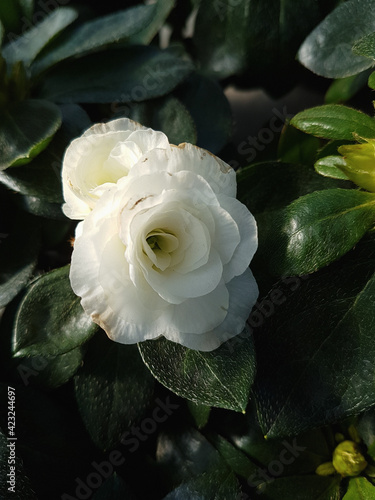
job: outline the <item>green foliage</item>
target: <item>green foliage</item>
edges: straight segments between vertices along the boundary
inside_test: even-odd
[[[242,341],[238,342],[237,338],[230,340],[214,351],[206,353],[189,349],[165,339],[153,341],[146,341],[139,344],[139,349],[145,363],[156,378],[163,384],[177,394],[197,403],[240,411],[245,410],[250,390],[255,374],[255,363],[253,345],[251,336],[245,330]]]
[[[329,78],[342,78],[357,74],[371,67],[374,63],[366,57],[358,55],[359,51],[353,49],[362,38],[375,30],[374,0],[350,0],[341,4],[332,12],[310,33],[299,49],[298,58],[303,65],[319,75]],[[361,48],[364,43],[360,43]]]

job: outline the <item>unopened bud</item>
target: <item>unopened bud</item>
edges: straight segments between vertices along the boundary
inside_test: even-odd
[[[333,456],[333,465],[337,472],[343,476],[357,476],[367,467],[368,463],[363,456],[357,443],[347,440],[342,442],[338,445],[334,451]]]
[[[375,192],[375,139],[364,139],[366,142],[362,144],[344,145],[339,147],[338,152],[345,158],[345,165],[340,165],[339,167],[347,176],[350,180],[359,186],[371,192]]]

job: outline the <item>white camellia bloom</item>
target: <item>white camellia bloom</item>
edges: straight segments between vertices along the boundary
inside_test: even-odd
[[[236,199],[236,175],[232,168],[210,153],[190,144],[177,146],[154,148],[142,156],[122,178],[103,193],[94,208],[78,226],[70,273],[71,286],[80,298],[84,309],[112,340],[126,344],[130,344],[163,336],[194,350],[211,351],[230,338],[242,332],[249,314],[258,296],[257,284],[248,266],[257,248],[257,230],[255,220],[247,208]]]
[[[63,210],[66,216],[72,219],[84,219],[94,207],[97,201],[106,189],[128,174],[133,165],[137,162],[142,155],[155,148],[169,148],[168,138],[161,132],[154,131],[126,118],[122,118],[105,123],[100,123],[93,126],[80,137],[72,142],[68,148],[64,157],[62,173],[64,200]]]

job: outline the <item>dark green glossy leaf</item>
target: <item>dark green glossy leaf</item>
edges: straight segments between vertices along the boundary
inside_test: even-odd
[[[4,499],[8,498],[12,498],[15,500],[38,500],[32,489],[30,481],[26,475],[22,465],[22,461],[17,456],[13,457],[10,450],[14,451],[13,447],[15,448],[17,454],[17,441],[8,441],[6,435],[0,431],[0,475],[1,479],[0,484],[0,497]]]
[[[57,388],[70,380],[81,365],[83,361],[84,352],[82,347],[78,347],[68,352],[55,356],[36,356],[20,359],[16,369],[24,384],[27,385],[31,382],[35,383],[43,387],[52,388]]]
[[[328,78],[342,78],[356,74],[372,66],[373,62],[367,58],[355,54],[352,50],[353,45],[361,38],[375,30],[374,4],[372,0],[350,0],[341,4],[332,12],[311,32],[302,45],[298,53],[298,58],[302,64],[315,73]]]
[[[275,500],[340,500],[340,479],[338,476],[332,477],[323,477],[316,475],[310,476],[294,476],[282,478],[278,478],[268,483],[263,483],[258,486],[257,491],[260,499]]]
[[[219,78],[224,78],[248,68],[257,68],[252,75],[277,67],[285,69],[285,65],[292,62],[299,45],[307,34],[313,29],[333,2],[320,2],[305,0],[296,3],[292,0],[286,1],[276,1],[266,4],[260,0],[206,0],[199,8],[193,40],[196,48],[198,60],[202,69]]]
[[[32,0],[3,0],[0,4],[0,19],[10,37],[16,32],[26,28],[30,22],[34,1]]]
[[[41,198],[33,196],[22,195],[17,198],[17,202],[18,206],[27,212],[33,215],[49,219],[58,220],[66,220],[66,218],[62,211],[61,207],[61,203],[51,203]]]
[[[220,151],[227,143],[232,133],[232,115],[229,103],[221,87],[212,79],[204,76],[198,73],[193,73],[177,90],[176,95],[186,107],[191,115],[195,123],[197,135],[197,145],[208,150],[214,154]]]
[[[99,448],[106,450],[119,441],[123,432],[142,417],[152,401],[154,380],[142,362],[136,346],[119,344],[109,340],[102,330],[89,346],[84,364],[75,377],[75,393],[78,406],[85,425],[93,441]]]
[[[375,120],[366,114],[354,109],[341,105],[329,104],[308,109],[299,113],[292,118],[291,124],[306,133],[327,139],[347,140],[351,141],[355,138],[353,134],[357,134],[361,137],[368,138],[375,137]]]
[[[212,352],[203,352],[192,350],[164,339],[148,341],[138,344],[144,362],[158,381],[177,394],[194,402],[206,405],[231,409],[237,411],[242,411],[246,409],[249,393],[255,373],[255,360],[252,339],[250,335],[246,335],[240,342],[235,338],[230,340]]]
[[[332,155],[332,156],[323,157],[317,161],[314,165],[315,170],[321,175],[332,178],[344,180],[349,180],[345,173],[338,167],[342,166],[346,166],[346,162],[342,156],[336,156]]]
[[[125,114],[135,121],[141,123],[145,126],[149,126],[155,130],[160,130],[166,134],[171,144],[179,144],[185,142],[196,144],[197,136],[194,122],[187,108],[182,104],[180,100],[172,96],[141,103],[134,103],[124,107]]]
[[[359,90],[361,90],[367,83],[368,78],[372,70],[366,70],[355,75],[340,79],[336,79],[330,86],[327,91],[325,95],[325,104],[337,104],[345,102],[349,100],[355,96]]]
[[[281,439],[266,439],[260,427],[254,406],[250,402],[245,415],[233,414],[228,414],[220,426],[220,432],[236,449],[229,454],[230,449],[226,443],[223,449],[228,451],[228,458],[233,456],[234,464],[243,465],[242,476],[246,472],[246,468],[249,468],[249,464],[241,459],[235,460],[235,453],[240,451],[248,456],[251,462],[262,466],[258,468],[257,480],[262,479],[260,472],[261,468],[270,476],[276,476],[281,465],[283,466],[282,476],[314,474],[316,469],[319,465],[332,459],[332,450],[335,446],[330,437],[329,429],[314,429],[298,436]],[[276,461],[281,464],[273,468]],[[210,435],[210,440],[216,445]],[[237,473],[241,475],[239,467]]]
[[[350,479],[348,489],[346,493],[343,498],[343,500],[371,500],[375,498],[375,486],[369,482],[366,478],[362,477],[356,477]]]
[[[158,437],[156,457],[159,466],[163,468],[167,475],[167,479],[170,484],[175,485],[188,481],[206,472],[217,469],[224,466],[224,462],[217,450],[211,445],[203,435],[193,428],[179,428],[170,428],[160,433]]]
[[[168,93],[184,80],[192,70],[192,64],[188,61],[151,46],[133,46],[128,48],[108,50],[102,53],[90,55],[62,64],[43,79],[40,90],[40,95],[55,102],[66,103],[76,102],[87,103],[93,102],[100,103],[118,103],[137,102],[164,95]]]
[[[320,144],[318,138],[306,134],[291,126],[286,126],[282,131],[278,146],[278,158],[285,163],[295,163],[303,165],[309,165],[313,164],[315,156]]]
[[[0,126],[0,170],[3,170],[13,165],[17,165],[29,162],[45,148],[61,125],[61,116],[59,108],[52,103],[42,100],[28,100],[1,111]]]
[[[234,474],[227,469],[217,469],[219,470],[214,470],[197,477],[188,482],[181,485],[166,496],[163,500],[181,500],[185,499],[214,500],[224,500],[241,498],[241,488]]]
[[[265,220],[260,219],[260,225],[259,254],[269,270],[273,275],[284,276],[302,275],[313,272],[338,259],[352,248],[375,223],[375,194],[356,190],[333,189],[315,192],[297,199],[284,209],[268,215]]]
[[[14,220],[14,226],[10,234],[0,233],[0,307],[4,307],[19,293],[29,280],[37,263],[37,259],[40,247],[40,224],[36,219],[27,215],[21,216],[16,216]]]
[[[148,45],[160,29],[166,20],[169,14],[175,5],[175,0],[158,0],[153,6],[154,8],[152,18],[152,20],[145,28],[131,36],[129,40],[131,44],[137,44]]]
[[[34,74],[39,73],[61,61],[70,58],[84,55],[95,50],[102,49],[110,45],[125,41],[147,29],[153,21],[156,11],[158,5],[138,5],[122,11],[115,12],[103,17],[88,21],[78,26],[73,32],[69,32],[63,37],[59,39],[55,47],[48,51],[37,60],[32,69]]]
[[[208,422],[211,411],[211,407],[209,406],[204,405],[187,400],[187,405],[196,425],[199,429],[204,428],[207,423]]]
[[[2,54],[10,65],[18,61],[23,61],[26,66],[30,65],[42,49],[56,36],[74,21],[77,17],[77,12],[73,9],[69,7],[61,7],[45,17],[41,22],[37,24],[20,36],[15,35],[10,42],[2,49]]]
[[[20,304],[14,325],[13,354],[18,357],[43,355],[48,356],[54,356],[66,353],[81,345],[91,337],[98,327],[83,310],[80,304],[80,298],[75,295],[70,287],[69,274],[70,267],[68,266],[47,273],[30,284],[25,295]]]
[[[264,328],[257,328],[255,337],[258,369],[254,391],[263,432],[269,437],[297,435],[306,429],[338,421],[367,409],[375,404],[374,387],[375,374],[372,359],[375,354],[375,345],[373,333],[375,317],[372,305],[375,297],[375,276],[373,272],[375,260],[375,241],[368,236],[357,248],[335,264],[299,283],[298,292],[292,295],[292,300],[286,300],[276,308],[272,315],[264,319]],[[287,278],[277,285],[287,298],[291,286],[295,291],[294,278]]]
[[[220,435],[211,435],[210,440],[215,447],[219,452],[222,457],[226,463],[234,473],[246,479],[250,476],[258,471],[259,466],[251,461],[249,459],[244,453],[235,447]]]
[[[323,177],[317,174],[313,168],[303,165],[293,164],[278,162],[265,162],[251,165],[239,170],[237,174],[237,196],[239,200],[247,206],[251,213],[256,214],[280,209],[286,206],[297,198],[306,194],[319,190],[328,189],[343,186],[338,181]]]
[[[135,495],[131,492],[126,484],[120,476],[119,477],[115,471],[112,476],[105,480],[98,490],[95,493],[92,498],[92,500],[136,500]]]
[[[63,201],[62,193],[61,170],[62,162],[65,151],[71,140],[78,136],[91,125],[90,119],[84,110],[80,106],[73,104],[61,106],[60,110],[61,112],[63,121],[61,127],[57,132],[48,146],[44,151],[25,166],[10,169],[0,172],[0,182],[7,186],[8,188],[29,198],[29,204],[23,205],[36,215],[62,218],[62,214],[60,206]],[[33,198],[41,201],[39,202],[32,202]],[[48,202],[43,209],[43,202]],[[47,206],[50,210],[45,210]]]

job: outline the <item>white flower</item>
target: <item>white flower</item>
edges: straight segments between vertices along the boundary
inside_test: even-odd
[[[246,207],[236,199],[236,176],[231,167],[206,151],[188,144],[149,151],[133,166],[126,176],[104,192],[89,215],[79,224],[72,259],[70,278],[73,290],[80,297],[83,308],[113,341],[130,344],[163,336],[170,340],[196,350],[211,351],[230,338],[242,332],[247,318],[258,296],[257,285],[248,266],[257,248],[257,230],[255,220]]]
[[[161,132],[154,131],[126,118],[122,118],[105,123],[100,123],[93,126],[80,137],[72,142],[68,148],[64,157],[62,173],[64,198],[66,203],[62,206],[66,216],[72,219],[84,219],[94,207],[97,201],[106,189],[128,174],[130,170],[143,154],[155,148],[169,148],[168,138]]]

